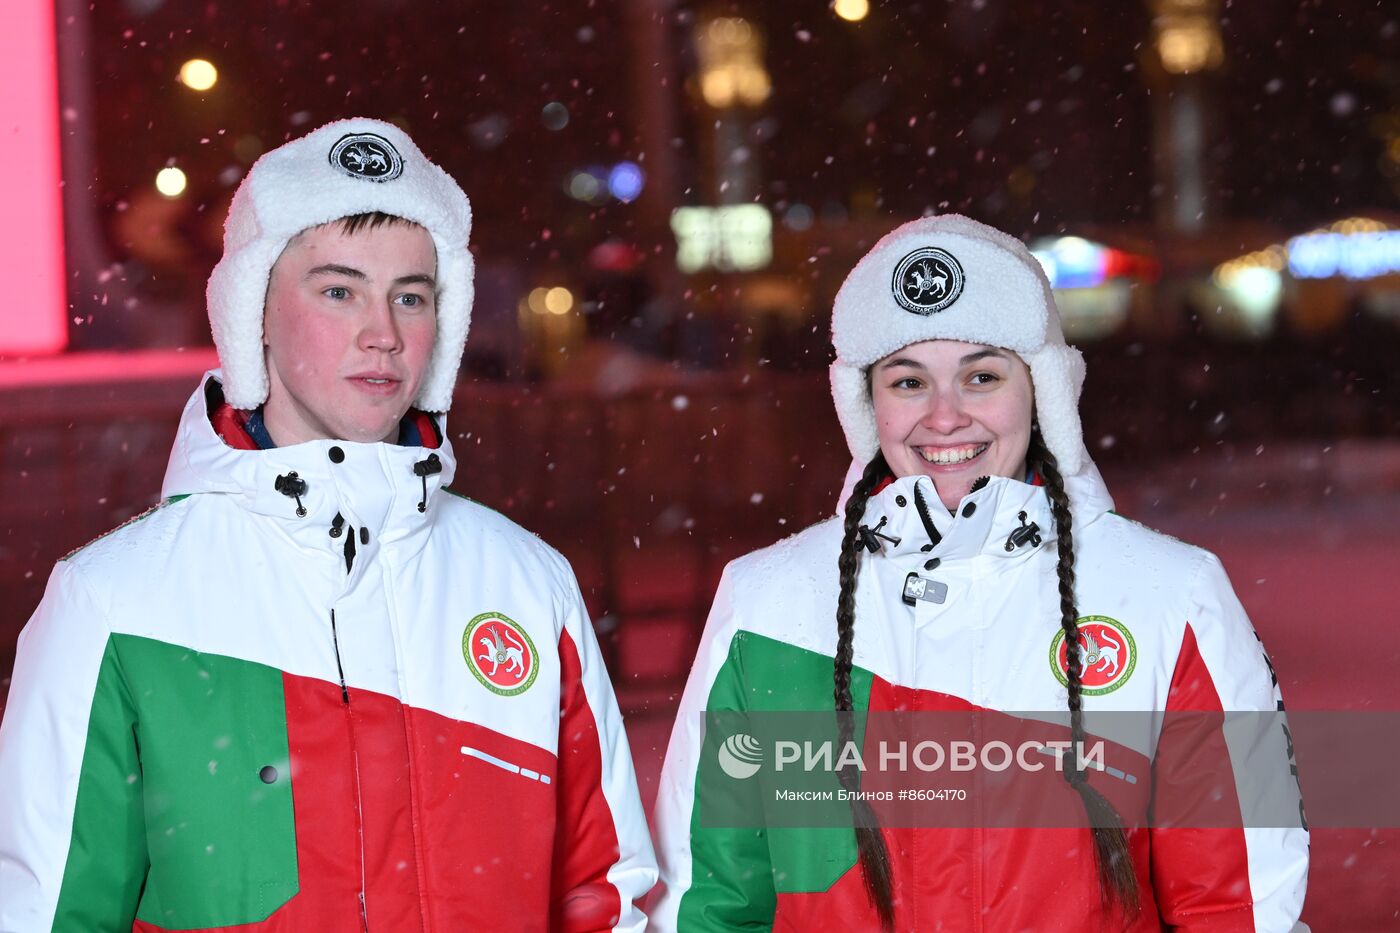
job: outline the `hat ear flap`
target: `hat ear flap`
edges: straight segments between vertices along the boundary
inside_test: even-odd
[[[879,449],[878,432],[864,368],[851,365],[838,360],[830,367],[830,376],[833,398],[839,421],[847,440],[848,446],[855,460],[863,465],[871,460]]]
[[[1055,457],[1064,476],[1073,475],[1079,471],[1087,459],[1078,404],[1085,376],[1085,366],[1081,352],[1064,344],[1048,343],[1035,352],[1023,356],[1030,369],[1035,389],[1036,419],[1047,448]]]
[[[254,410],[266,401],[269,389],[264,350],[264,308],[271,268],[281,248],[278,243],[252,244],[248,249],[226,253],[211,272],[206,291],[212,332],[220,360],[225,398],[232,407],[241,410]]]

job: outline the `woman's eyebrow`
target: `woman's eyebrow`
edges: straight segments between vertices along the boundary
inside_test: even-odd
[[[912,367],[923,370],[927,368],[924,365],[914,360],[907,358],[900,357],[888,360],[880,364],[880,370],[902,366]]]
[[[964,366],[985,358],[992,357],[1007,359],[1005,352],[998,348],[989,347],[976,351],[961,358],[960,365]]]

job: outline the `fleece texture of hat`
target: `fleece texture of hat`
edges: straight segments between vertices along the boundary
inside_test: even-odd
[[[225,225],[223,256],[209,277],[207,299],[212,331],[222,367],[226,400],[235,408],[249,410],[265,403],[269,389],[263,343],[264,307],[271,269],[290,239],[301,231],[349,216],[378,210],[419,224],[430,233],[436,249],[438,299],[436,340],[416,405],[422,410],[438,412],[449,409],[469,326],[473,297],[473,259],[467,248],[471,225],[470,201],[453,179],[428,159],[400,128],[369,118],[332,122],[261,156],[236,190]]]
[[[850,273],[835,298],[831,335],[837,356],[830,372],[834,403],[851,452],[859,464],[869,463],[880,447],[866,373],[872,364],[901,348],[920,341],[942,339],[994,346],[1015,352],[1030,368],[1041,435],[1064,475],[1076,474],[1088,459],[1077,405],[1086,370],[1080,352],[1066,345],[1050,285],[1040,264],[1018,239],[960,215],[939,215],[904,224],[881,239]]]

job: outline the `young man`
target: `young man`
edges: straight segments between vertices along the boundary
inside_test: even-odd
[[[209,280],[209,311],[223,369],[207,374],[183,414],[158,507],[60,561],[21,640],[0,741],[0,931],[241,929],[278,931],[639,930],[646,922],[635,905],[657,877],[622,724],[577,585],[564,558],[501,516],[446,490],[456,465],[440,414],[450,403],[471,311],[470,206],[460,188],[398,129],[372,120],[335,122],[262,157],[237,191],[226,227],[225,254]]]

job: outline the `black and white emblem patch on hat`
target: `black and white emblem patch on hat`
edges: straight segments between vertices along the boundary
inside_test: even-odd
[[[964,273],[958,261],[947,251],[936,247],[922,247],[904,257],[895,268],[892,283],[893,295],[902,308],[913,313],[927,315],[943,310],[957,300],[964,287]]]
[[[351,177],[377,182],[389,181],[399,177],[403,169],[402,157],[388,140],[376,134],[363,133],[345,135],[333,146],[329,154],[330,163]]]

